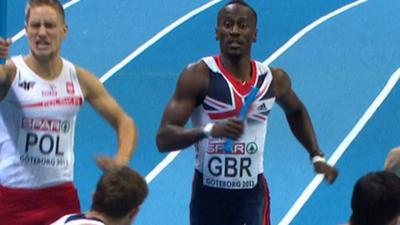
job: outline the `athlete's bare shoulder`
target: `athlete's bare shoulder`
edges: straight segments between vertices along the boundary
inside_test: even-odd
[[[183,92],[189,92],[194,94],[198,96],[203,96],[208,86],[209,78],[208,76],[209,72],[207,65],[201,60],[198,61],[193,63],[188,64],[184,70],[182,72],[179,79],[177,89],[180,90],[186,90]]]
[[[8,82],[11,83],[13,80],[16,74],[17,69],[16,66],[12,60],[7,60],[6,64],[2,65],[0,65],[0,83],[2,83],[4,84]]]
[[[274,83],[274,92],[277,98],[278,98],[286,94],[291,91],[291,82],[289,76],[283,69],[279,68],[270,68],[273,77]]]
[[[195,74],[199,75],[204,76],[208,75],[209,70],[206,64],[203,60],[201,60],[188,64],[182,73],[182,74],[184,73]]]
[[[0,100],[4,98],[6,95],[12,83],[15,78],[17,70],[16,66],[11,60],[7,60],[6,64],[2,65],[0,65]]]
[[[175,99],[190,99],[195,102],[196,105],[200,103],[203,99],[205,97],[208,86],[209,79],[208,78],[209,71],[207,65],[202,61],[196,61],[198,62],[191,63],[186,66],[181,73],[178,80],[175,91],[174,96]]]

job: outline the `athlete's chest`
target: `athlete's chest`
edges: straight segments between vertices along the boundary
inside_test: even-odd
[[[41,112],[46,112],[52,114],[57,114],[61,115],[64,113],[66,117],[71,114],[75,114],[77,109],[83,104],[83,97],[79,87],[79,83],[65,76],[61,76],[54,81],[48,81],[40,80],[28,75],[17,74],[16,79],[8,93],[9,97],[8,99],[11,104],[23,111],[24,114],[33,114]]]
[[[263,122],[266,121],[268,115],[274,104],[275,99],[273,93],[271,85],[272,83],[272,77],[265,74],[257,75],[255,82],[251,85],[233,83],[222,74],[218,73],[211,73],[210,78],[208,93],[203,104],[203,106],[209,117],[214,120],[226,119],[227,118],[237,116],[244,105],[251,92],[252,87],[256,87],[257,91],[256,95],[249,108],[247,118]]]

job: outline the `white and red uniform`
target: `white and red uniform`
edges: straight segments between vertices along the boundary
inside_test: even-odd
[[[31,70],[20,56],[11,58],[17,68],[16,75],[6,96],[0,103],[0,191],[14,192],[15,196],[11,196],[8,200],[15,199],[25,201],[24,214],[29,214],[28,205],[36,203],[27,199],[19,199],[19,195],[26,198],[33,192],[32,199],[38,198],[33,196],[41,193],[41,198],[48,198],[48,205],[41,206],[43,210],[51,210],[52,205],[63,204],[62,198],[72,198],[76,206],[77,199],[76,191],[72,184],[74,159],[74,139],[76,116],[83,103],[84,99],[74,65],[63,59],[63,66],[60,74],[53,80],[45,80]],[[13,204],[2,198],[0,202],[0,208],[4,208],[1,204]],[[58,199],[51,200],[51,195],[53,188]],[[59,194],[64,192],[69,194],[63,197]],[[69,210],[54,218],[67,214]],[[4,210],[0,210],[0,214],[4,214]],[[19,209],[13,209],[17,212],[10,213],[17,213]],[[14,204],[21,204],[21,202],[15,202]]]

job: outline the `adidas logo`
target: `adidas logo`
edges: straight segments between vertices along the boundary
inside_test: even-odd
[[[265,103],[263,103],[257,107],[257,111],[260,112],[264,112],[268,111],[267,107]]]

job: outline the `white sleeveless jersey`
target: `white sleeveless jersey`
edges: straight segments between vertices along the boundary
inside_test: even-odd
[[[83,214],[70,214],[62,217],[58,220],[54,222],[51,224],[49,225],[105,225],[101,220],[94,218],[88,218]]]
[[[74,65],[63,59],[63,66],[60,75],[55,79],[50,81],[42,79],[30,69],[24,61],[22,56],[11,58],[17,68],[16,75],[6,96],[0,103],[0,184],[7,187],[36,188],[44,187],[72,181],[73,177],[74,151],[73,153],[76,116],[84,100]]]
[[[244,83],[238,80],[223,68],[219,56],[213,57],[206,57],[202,59],[207,65],[210,71],[209,76],[209,85],[207,94],[202,104],[195,109],[191,117],[193,127],[204,127],[208,122],[218,123],[228,118],[233,117],[238,115],[244,103],[245,98],[249,95],[250,91],[253,86],[259,88],[256,98],[250,108],[244,121],[244,131],[240,139],[234,142],[231,152],[224,151],[224,145],[227,139],[215,138],[205,138],[196,143],[196,169],[203,174],[203,184],[211,187],[229,189],[248,189],[256,187],[258,174],[263,173],[263,159],[268,117],[269,113],[272,108],[275,101],[272,85],[272,75],[270,69],[259,62],[251,61],[252,69],[252,73],[251,80]]]

